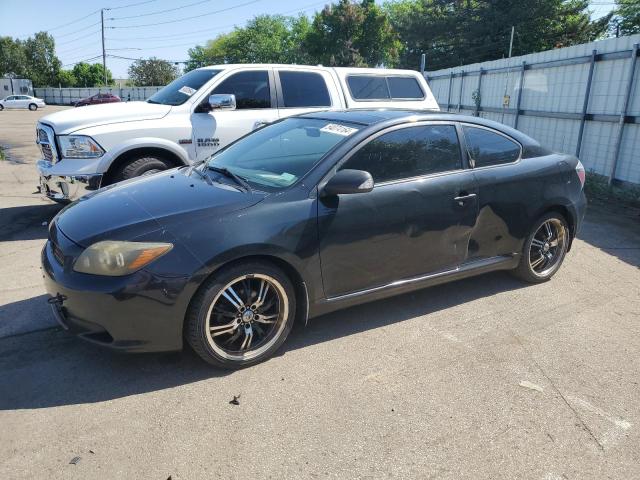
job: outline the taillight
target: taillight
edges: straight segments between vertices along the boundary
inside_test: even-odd
[[[582,163],[578,160],[577,164],[575,168],[577,174],[581,184],[581,188],[583,188],[585,184],[586,176],[586,174],[585,169]]]

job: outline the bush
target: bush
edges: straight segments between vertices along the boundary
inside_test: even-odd
[[[607,202],[616,203],[620,205],[640,208],[640,187],[636,186],[627,186],[609,185],[607,177],[597,174],[593,172],[589,172],[586,177],[585,188],[585,193],[590,200],[597,200]]]

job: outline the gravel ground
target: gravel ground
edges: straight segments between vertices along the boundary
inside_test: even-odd
[[[0,164],[0,282],[0,477],[13,479],[100,478],[196,479],[201,478],[305,478],[574,479],[640,479],[640,219],[635,212],[591,208],[584,228],[556,278],[542,285],[527,286],[502,273],[490,274],[381,301],[314,319],[307,328],[296,328],[279,356],[261,365],[233,373],[212,370],[189,351],[162,355],[118,355],[81,342],[57,328],[46,306],[39,268],[39,251],[46,237],[46,223],[59,208],[36,196],[34,125],[38,117],[59,107],[49,107],[43,112],[0,112],[0,144],[10,146],[8,159]],[[228,402],[239,395],[239,406]]]

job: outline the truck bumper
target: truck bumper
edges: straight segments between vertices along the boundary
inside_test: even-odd
[[[52,163],[46,160],[40,160],[36,163],[39,175],[39,184],[38,188],[41,194],[48,198],[57,202],[64,203],[73,201],[90,192],[100,188],[103,179],[103,175],[98,173],[84,174],[63,175],[52,172]]]

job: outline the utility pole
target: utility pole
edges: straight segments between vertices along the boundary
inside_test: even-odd
[[[515,26],[512,26],[510,39],[509,54],[509,58],[513,57],[512,56],[513,42],[514,40]]]
[[[107,86],[107,82],[106,59],[105,45],[104,22],[104,9],[101,9],[101,21],[102,43],[102,55],[103,63],[104,83],[105,87]]]

